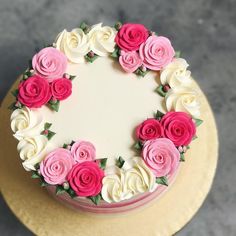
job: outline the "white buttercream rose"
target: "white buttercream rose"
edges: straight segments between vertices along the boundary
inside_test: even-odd
[[[48,140],[45,136],[41,135],[37,135],[39,136],[31,137],[27,137],[21,140],[20,141],[18,144],[17,149],[19,153],[20,157],[24,162],[23,161],[23,166],[27,171],[34,170],[35,170],[35,165],[41,162],[43,159],[46,153],[46,148],[48,141]]]
[[[192,73],[188,70],[187,69],[189,65],[186,61],[185,59],[179,58],[175,58],[172,62],[167,65],[161,72],[160,77],[161,83],[164,85],[169,84],[171,88],[182,85],[190,85],[192,81],[191,74]]]
[[[91,29],[88,34],[89,39],[90,49],[92,51],[96,54],[100,56],[107,56],[108,54],[113,52],[115,48],[115,41],[116,31],[114,28],[107,26],[102,26],[102,22],[91,27]]]
[[[84,62],[84,56],[89,52],[89,48],[88,37],[83,31],[83,30],[79,28],[76,28],[69,32],[66,30],[64,30],[57,36],[55,44],[56,44],[56,48],[60,50],[62,52],[67,56],[68,60],[74,63],[80,63]]]
[[[11,117],[11,128],[14,133],[14,137],[19,140],[20,140],[25,137],[32,136],[39,134],[42,130],[43,126],[42,122],[43,120],[41,115],[39,112],[28,109],[30,108],[25,107],[24,108],[15,110],[12,114]]]
[[[165,97],[166,107],[168,111],[182,111],[187,113],[193,116],[194,117],[199,117],[200,115],[200,109],[199,92],[195,89],[187,87],[179,86],[180,87],[176,87],[169,90]]]

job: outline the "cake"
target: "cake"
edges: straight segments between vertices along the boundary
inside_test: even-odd
[[[70,31],[64,30],[57,36],[52,44],[38,51],[32,58],[26,71],[20,76],[18,88],[11,92],[16,100],[8,107],[12,109],[11,122],[11,128],[18,143],[17,148],[24,169],[32,173],[32,178],[38,179],[41,185],[58,200],[76,209],[97,213],[117,213],[129,211],[146,204],[155,199],[165,192],[178,176],[178,171],[181,165],[189,158],[187,150],[191,147],[191,143],[197,136],[197,127],[203,122],[200,118],[200,104],[199,99],[200,93],[188,69],[188,64],[186,60],[180,57],[180,52],[175,51],[169,39],[150,30],[142,24],[126,23],[122,25],[119,21],[114,27],[104,26],[100,23],[92,26],[83,23],[77,28]]]

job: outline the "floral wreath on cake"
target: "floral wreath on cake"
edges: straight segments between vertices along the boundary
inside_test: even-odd
[[[198,92],[189,86],[192,82],[191,73],[187,68],[188,64],[185,59],[179,58],[179,52],[175,52],[169,39],[147,29],[144,25],[130,23],[122,24],[118,22],[114,27],[104,26],[97,24],[90,27],[84,23],[69,32],[65,30],[60,33],[53,44],[44,48],[35,54],[30,62],[29,67],[22,75],[18,88],[12,92],[17,100],[9,107],[14,111],[11,116],[11,127],[14,133],[14,137],[19,140],[18,149],[25,169],[32,172],[32,178],[39,178],[42,186],[52,185],[56,187],[56,194],[68,193],[72,197],[86,197],[90,199],[97,205],[101,199],[109,203],[123,201],[141,193],[152,192],[160,185],[168,185],[168,177],[176,171],[181,161],[185,161],[184,155],[190,144],[196,137],[196,129],[203,121],[199,119],[200,111],[200,104],[198,100]],[[167,111],[164,115],[160,110],[151,118],[146,119],[135,128],[136,140],[134,147],[140,155],[127,161],[132,163],[130,168],[124,168],[126,162],[122,157],[118,158],[112,172],[105,168],[107,159],[96,159],[96,147],[88,141],[80,140],[72,142],[47,153],[46,148],[49,141],[55,134],[51,129],[52,124],[48,123],[42,124],[42,115],[35,115],[36,109],[46,105],[57,113],[60,103],[71,95],[74,76],[67,74],[66,71],[68,62],[75,63],[87,62],[91,63],[96,59],[105,56],[114,57],[126,73],[135,73],[139,77],[143,77],[150,71],[154,71],[159,75],[161,84],[155,91],[163,98]],[[42,127],[41,133],[37,133],[38,127]]]

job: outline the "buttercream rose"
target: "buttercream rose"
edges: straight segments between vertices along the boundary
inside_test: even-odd
[[[68,174],[75,162],[71,154],[68,150],[62,148],[58,148],[47,155],[44,160],[40,163],[40,172],[44,178],[45,181],[49,184],[54,185],[59,184],[63,184],[66,180],[66,178]]]
[[[192,81],[191,74],[192,73],[188,70],[187,69],[189,65],[188,64],[185,59],[181,58],[176,58],[162,70],[160,76],[161,83],[164,85],[168,84],[170,87],[174,87],[182,85],[190,85]]]
[[[30,137],[25,137],[23,140],[22,138],[18,144],[17,149],[19,153],[21,159],[24,160],[23,165],[23,166],[27,171],[34,170],[35,170],[35,165],[41,162],[44,157],[46,151],[48,140],[45,136],[41,135],[36,135],[38,136]]]
[[[127,23],[128,24],[124,24],[118,32],[116,36],[115,40],[117,44],[122,50],[129,51],[134,51],[138,50],[141,44],[146,41],[149,35],[149,33],[145,26],[141,24],[137,24]]]
[[[139,52],[140,56],[143,61],[144,66],[145,66],[150,69],[156,71],[158,71],[162,69],[171,62],[175,54],[175,52],[173,48],[169,39],[165,37],[153,35],[148,38],[140,47]]]
[[[49,101],[51,97],[51,93],[49,83],[44,79],[36,75],[30,77],[26,80],[20,83],[18,89],[19,89],[18,98],[19,102],[26,106],[30,108],[38,108],[45,104]]]
[[[144,141],[158,138],[162,136],[163,134],[163,129],[159,121],[155,119],[151,118],[146,120],[142,123],[136,128],[136,136],[139,140]]]
[[[126,72],[131,73],[138,69],[142,64],[142,61],[138,53],[135,51],[126,52],[122,50],[119,58],[119,62],[122,67]]]
[[[169,112],[165,114],[161,120],[161,123],[163,127],[164,131],[164,136],[169,139],[177,146],[185,146],[189,145],[196,133],[196,126],[191,116],[188,114],[184,112]]]
[[[82,29],[78,28],[76,28],[69,32],[66,30],[64,30],[58,35],[55,44],[56,42],[56,48],[58,49],[65,54],[69,61],[73,62],[74,63],[80,63],[84,62],[84,57],[89,51],[89,47],[88,36],[84,33]]]
[[[179,164],[180,157],[180,153],[179,152],[175,146],[172,141],[166,138],[161,138],[157,139],[148,141],[145,142],[143,147],[142,154],[144,160],[148,167],[152,170],[156,177],[162,177],[168,175],[170,175],[175,172]]]
[[[69,173],[67,177],[67,179],[71,187],[75,192],[78,196],[85,197],[94,196],[98,195],[101,191],[102,187],[102,180],[104,176],[104,171],[101,169],[99,167],[95,162],[85,161],[87,162],[79,163],[75,164]]]
[[[198,90],[194,89],[190,87],[181,86],[177,86],[169,90],[165,97],[165,101],[167,110],[170,111],[182,111],[187,113],[193,116],[194,117],[199,117],[200,115],[200,107],[199,94]]]
[[[96,54],[100,56],[106,56],[113,52],[115,48],[115,41],[116,31],[114,28],[107,26],[102,26],[102,22],[91,27],[91,29],[88,34],[89,40],[90,50],[91,50]]]
[[[72,93],[72,84],[71,80],[64,78],[54,80],[51,84],[51,91],[53,98],[57,99],[58,100],[64,100],[69,97]]]
[[[81,163],[87,161],[94,161],[96,157],[96,150],[93,144],[87,141],[78,141],[74,143],[71,149],[71,152],[73,156],[75,161],[79,163]]]
[[[61,78],[62,78],[64,73],[66,72],[67,64],[67,59],[65,55],[63,53],[56,49],[52,47],[47,47],[35,54],[32,60],[32,66],[35,71],[35,73],[44,78],[50,82],[51,82],[56,79]]]

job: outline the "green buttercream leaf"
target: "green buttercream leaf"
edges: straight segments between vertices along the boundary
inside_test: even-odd
[[[197,139],[198,138],[196,134],[192,139],[193,140]]]
[[[135,143],[134,148],[139,151],[141,151],[143,146],[141,142],[139,141]]]
[[[13,102],[8,108],[9,110],[13,110],[13,111],[17,109],[16,105],[15,107],[15,102]]]
[[[11,90],[11,94],[15,97],[17,97],[19,92],[19,91],[20,90],[16,89],[12,91]]]
[[[69,80],[73,81],[76,77],[75,75],[70,75]]]
[[[56,195],[58,195],[62,194],[66,192],[64,188],[63,187],[63,186],[58,185],[56,188]]]
[[[175,51],[175,57],[178,58],[181,56],[181,51]]]
[[[49,130],[52,125],[52,123],[47,123],[49,122],[45,123],[44,128],[45,130]]]
[[[111,55],[111,57],[116,58],[118,58],[120,56],[120,52],[118,47],[117,46]]]
[[[116,163],[116,165],[120,168],[122,168],[125,162],[125,161],[120,155]]]
[[[41,183],[41,187],[49,186],[49,184],[44,181]]]
[[[183,162],[185,161],[185,157],[183,153],[180,153],[180,161]]]
[[[197,127],[201,125],[203,122],[203,120],[195,118],[193,118]]]
[[[63,148],[66,149],[67,149],[68,144],[63,144]]]
[[[31,178],[36,179],[41,178],[39,174],[38,174],[35,170],[32,174]]]
[[[49,130],[48,131],[47,139],[49,140],[53,139],[52,138],[56,133]]]
[[[161,85],[157,87],[155,91],[156,92],[161,96],[164,97],[166,96],[166,92],[163,91],[163,86]]]
[[[99,195],[92,197],[88,197],[88,199],[89,199],[96,205],[98,205],[101,200],[102,199],[101,194],[97,194]]]
[[[105,159],[100,159],[100,168],[104,170],[106,167],[107,162],[107,158],[103,158]]]
[[[99,56],[95,54],[94,55],[93,57],[88,56],[90,55],[85,55],[86,62],[87,61],[91,63],[93,63]]]
[[[90,30],[90,29],[89,25],[84,22],[83,21],[80,25],[80,27],[84,32],[86,35]]]
[[[114,27],[118,32],[121,27],[122,27],[122,23],[118,21],[118,22],[115,23]]]
[[[150,71],[147,69],[144,71],[140,69],[142,68],[138,68],[134,73],[139,76],[144,77],[145,77],[145,75]]]
[[[155,114],[155,119],[160,120],[165,114],[158,110],[157,110]]]
[[[59,111],[60,101],[58,100],[56,101],[50,100],[48,104],[49,104],[49,107],[53,110],[57,112]]]
[[[73,191],[70,187],[66,192],[70,195],[71,198],[73,198],[77,197],[76,193],[74,191],[74,189]]]
[[[156,179],[156,183],[162,185],[168,186],[168,180],[166,176],[162,176],[164,177],[157,177]]]

